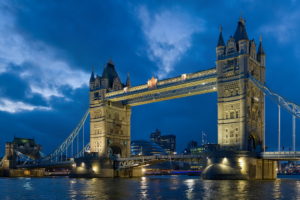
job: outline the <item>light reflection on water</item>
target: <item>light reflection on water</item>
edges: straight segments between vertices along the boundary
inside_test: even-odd
[[[273,181],[232,181],[224,180],[220,181],[206,180],[202,180],[198,177],[182,176],[151,176],[146,177],[127,179],[108,178],[102,179],[80,179],[58,178],[32,178],[28,179],[20,178],[0,178],[0,199],[10,200],[13,199],[98,199],[104,200],[125,199],[178,199],[182,200],[187,199],[249,199],[300,199],[300,176],[286,178]]]

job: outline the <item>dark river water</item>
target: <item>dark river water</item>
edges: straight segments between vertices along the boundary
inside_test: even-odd
[[[177,199],[181,200],[188,199],[217,199],[215,200],[231,199],[300,199],[300,176],[289,176],[281,177],[274,181],[221,181],[203,180],[195,176],[149,176],[132,179],[114,179],[110,178],[100,179],[73,179],[60,177],[52,178],[0,178],[0,200],[12,200],[26,199],[30,200],[51,199],[56,199],[60,200],[67,199],[99,199],[103,200],[128,199]]]

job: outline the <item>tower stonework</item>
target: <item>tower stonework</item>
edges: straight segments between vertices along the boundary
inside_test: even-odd
[[[217,58],[216,62],[217,70],[218,102],[218,143],[223,148],[234,150],[253,151],[260,152],[262,148],[264,125],[264,94],[249,80],[249,76],[252,76],[263,83],[265,82],[265,55],[261,40],[257,51],[254,40],[249,40],[247,34],[244,20],[240,19],[238,23],[236,31],[233,37],[230,37],[226,44],[224,42],[221,29],[216,51]]]
[[[91,152],[97,153],[101,157],[110,157],[113,155],[117,155],[121,157],[130,157],[130,129],[131,107],[127,105],[124,105],[120,102],[113,102],[105,99],[105,93],[113,91],[123,89],[126,85],[122,84],[118,75],[112,62],[108,62],[104,69],[101,77],[97,75],[95,76],[93,71],[90,80],[90,142]]]

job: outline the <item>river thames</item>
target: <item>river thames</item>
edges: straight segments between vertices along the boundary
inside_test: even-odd
[[[274,181],[247,181],[241,180],[235,181],[221,180],[223,181],[203,180],[195,176],[149,176],[140,178],[124,179],[111,178],[103,179],[72,179],[63,177],[47,178],[0,178],[0,200],[18,200],[23,199],[27,200],[40,199],[56,199],[60,200],[67,199],[99,199],[103,200],[132,199],[181,199],[179,200],[188,199],[256,199],[300,199],[300,176],[286,176]]]

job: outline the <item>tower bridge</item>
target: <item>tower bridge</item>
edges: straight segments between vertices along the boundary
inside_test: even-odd
[[[41,160],[31,163],[29,167],[53,165],[61,163],[72,165],[76,165],[74,172],[78,174],[93,171],[93,175],[100,177],[111,177],[115,175],[114,171],[125,169],[139,170],[143,165],[168,159],[194,159],[188,156],[177,155],[171,156],[130,157],[130,148],[131,107],[161,101],[213,92],[217,92],[217,100],[218,115],[217,119],[218,131],[218,142],[220,150],[206,154],[200,155],[195,158],[204,160],[207,164],[204,174],[206,178],[274,179],[277,160],[300,160],[300,154],[296,150],[296,119],[300,117],[300,107],[267,88],[265,79],[266,57],[261,38],[257,47],[255,41],[248,38],[245,21],[241,18],[238,22],[234,36],[230,37],[225,44],[221,28],[216,49],[216,66],[210,69],[193,73],[188,73],[172,78],[161,80],[153,77],[145,84],[137,86],[131,86],[129,74],[126,81],[122,84],[112,60],[107,63],[101,76],[92,72],[89,83],[90,91],[90,107],[75,129],[61,145],[49,155]],[[265,96],[272,98],[278,106],[278,152],[266,152],[265,137]],[[280,108],[286,109],[293,117],[293,152],[280,152],[281,131],[280,124]],[[90,115],[90,131],[89,136],[90,140],[89,144],[84,144],[84,125]],[[23,165],[19,168],[27,166]]]

